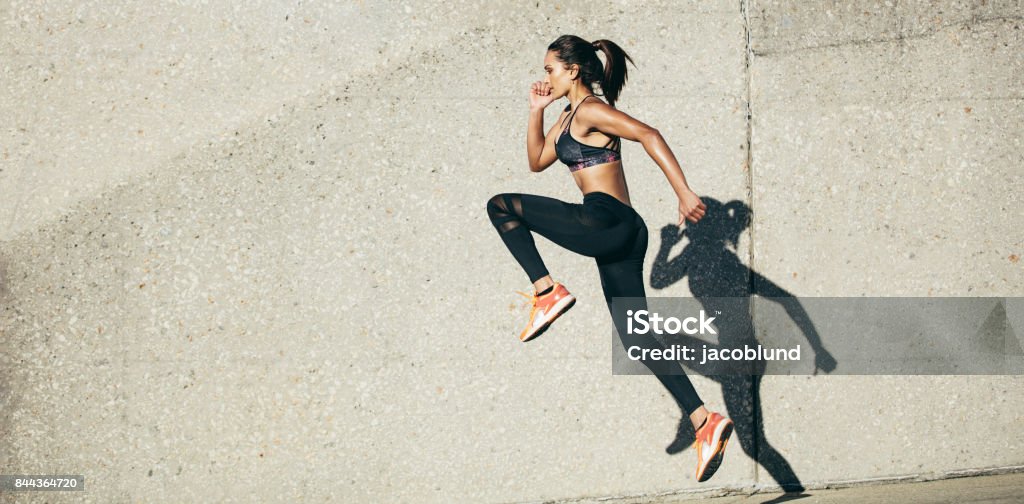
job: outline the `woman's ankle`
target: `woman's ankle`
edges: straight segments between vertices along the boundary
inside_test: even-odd
[[[535,292],[539,294],[554,286],[554,282],[549,275],[536,281],[534,285]]]
[[[696,410],[690,414],[690,419],[695,431],[699,430],[703,426],[707,419],[710,415],[710,413],[703,405]]]

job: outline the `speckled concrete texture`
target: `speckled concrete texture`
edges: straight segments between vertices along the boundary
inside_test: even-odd
[[[515,291],[530,285],[487,219],[484,202],[499,192],[530,192],[578,202],[582,198],[563,165],[530,174],[524,154],[528,85],[541,78],[545,46],[564,32],[617,41],[636,61],[618,106],[664,134],[694,187],[714,209],[752,218],[752,227],[734,225],[715,250],[681,278],[671,260],[691,245],[663,241],[660,231],[676,219],[674,193],[640,144],[625,142],[623,155],[632,201],[651,231],[648,295],[688,295],[711,286],[732,296],[749,294],[751,268],[795,295],[1022,295],[1021,237],[1013,226],[1020,182],[1020,3],[996,3],[932,23],[933,5],[808,10],[792,3],[701,2],[519,3],[344,3],[189,4],[140,9],[129,4],[0,5],[4,86],[0,106],[12,125],[2,132],[0,191],[0,473],[85,473],[88,502],[158,501],[517,502],[768,488],[792,476],[806,483],[1023,464],[1020,377],[767,377],[757,385],[692,378],[711,410],[733,409],[738,432],[720,472],[708,484],[695,483],[691,430],[678,427],[681,411],[652,376],[611,376],[611,327],[594,262],[537,239],[546,264],[581,298],[566,320],[526,346],[516,338],[528,310]],[[961,427],[978,407],[989,422],[985,441]],[[550,127],[565,101],[549,106],[544,127]],[[52,494],[18,495],[41,501]]]
[[[5,239],[62,215],[113,186],[141,177],[187,152],[230,140],[236,131],[296,99],[343,87],[357,76],[375,75],[360,92],[372,95],[397,64],[421,66],[417,58],[425,48],[444,46],[474,27],[491,25],[497,18],[478,1],[430,2],[299,1],[209,2],[204,0],[148,4],[133,2],[41,2],[13,1],[0,3],[0,74],[4,83],[0,112],[8,120],[0,135],[0,194],[13,196],[0,199],[0,239]]]
[[[1020,233],[1024,162],[1020,145],[1024,112],[1024,5],[1020,2],[840,2],[812,11],[795,2],[754,2],[751,9],[752,199],[753,268],[782,288],[798,296],[1021,296],[1024,292],[1024,235]],[[759,395],[764,412],[764,445],[776,445],[804,484],[923,474],[959,469],[1021,466],[1024,458],[1024,380],[1021,376],[768,377],[763,380]],[[772,483],[775,470],[758,472],[759,483]],[[980,436],[970,427],[983,419],[985,434]]]

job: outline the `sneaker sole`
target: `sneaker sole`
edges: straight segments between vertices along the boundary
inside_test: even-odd
[[[706,481],[712,477],[720,466],[724,457],[724,452],[733,430],[733,424],[730,419],[723,427],[719,436],[719,440],[714,454],[709,461],[702,475],[698,478],[698,482],[702,482]]]
[[[557,318],[566,312],[575,304],[576,300],[571,294],[554,305],[554,315],[546,322],[541,326],[521,340],[524,343],[536,338],[545,332]]]

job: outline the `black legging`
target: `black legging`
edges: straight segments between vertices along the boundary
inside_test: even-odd
[[[614,316],[612,301],[615,297],[645,298],[643,264],[648,246],[648,229],[642,217],[632,208],[607,193],[591,192],[584,195],[583,204],[575,204],[544,196],[516,193],[497,194],[487,202],[487,209],[491,220],[505,244],[533,282],[549,274],[540,256],[531,233],[532,231],[573,252],[596,259],[606,303],[614,321],[619,324],[625,318]],[[659,378],[688,415],[703,404],[686,375],[668,372],[666,361],[643,361]],[[620,337],[626,334],[624,327],[617,327]]]

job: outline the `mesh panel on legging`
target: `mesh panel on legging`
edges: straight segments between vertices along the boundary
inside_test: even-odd
[[[499,194],[490,199],[487,206],[488,213],[492,222],[499,232],[504,233],[520,227],[522,215],[521,198],[510,194]]]
[[[520,265],[527,273],[532,283],[549,274],[540,256],[531,233],[523,220],[522,202],[520,194],[497,194],[487,202],[487,210],[492,223],[499,233],[502,240]]]

